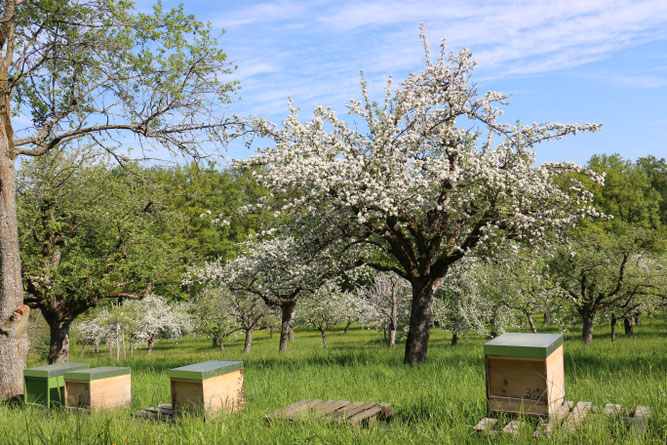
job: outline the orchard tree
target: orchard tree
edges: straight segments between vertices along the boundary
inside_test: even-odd
[[[374,280],[369,286],[359,288],[357,292],[358,297],[363,303],[363,323],[382,327],[383,331],[388,331],[387,346],[392,349],[395,347],[397,332],[405,328],[409,319],[409,311],[411,295],[409,282],[394,273],[378,273]]]
[[[205,286],[194,298],[191,307],[191,315],[196,322],[193,330],[198,334],[212,338],[212,346],[224,351],[224,344],[225,338],[236,333],[240,330],[236,317],[230,312],[228,307],[225,303],[227,292],[224,287],[216,286]]]
[[[133,143],[141,155],[156,148],[198,156],[201,142],[222,143],[230,127],[237,123],[235,117],[226,117],[221,111],[235,85],[224,78],[231,71],[225,53],[220,49],[210,26],[184,13],[181,7],[166,11],[159,4],[149,13],[136,12],[133,2],[110,0],[3,0],[0,9],[0,182],[0,327],[8,323],[0,332],[0,400],[23,393],[22,371],[26,364],[27,340],[25,330],[19,329],[19,318],[10,315],[23,301],[15,187],[15,163],[19,155],[40,156],[59,146],[71,146],[84,140],[101,146],[122,162],[127,156],[120,148],[128,143]]]
[[[550,271],[560,289],[563,299],[578,313],[582,320],[582,341],[587,344],[592,343],[595,317],[609,310],[618,310],[646,298],[665,298],[665,267],[646,267],[647,262],[642,258],[651,256],[660,245],[655,234],[638,228],[628,227],[618,235],[608,234],[597,227],[593,226],[585,230],[580,231],[571,243],[562,247],[550,263]]]
[[[224,311],[232,316],[236,323],[237,330],[243,330],[245,335],[244,348],[244,353],[251,352],[253,332],[262,318],[267,314],[268,308],[261,298],[251,293],[242,291],[232,292],[224,290],[220,291],[221,301],[220,310]]]
[[[179,283],[181,277],[171,276],[180,256],[179,249],[164,242],[165,222],[169,217],[161,202],[164,197],[137,172],[117,167],[111,168],[103,163],[90,161],[89,154],[57,149],[23,164],[18,177],[19,215],[23,280],[26,292],[25,303],[41,311],[50,328],[49,363],[67,362],[69,354],[69,327],[80,314],[108,299],[138,299],[148,295],[155,286],[163,286],[169,282]]]
[[[246,253],[223,265],[219,262],[208,263],[203,267],[193,269],[190,274],[190,281],[212,281],[228,287],[231,292],[247,292],[255,295],[264,300],[266,305],[281,308],[281,333],[279,347],[280,352],[286,351],[290,326],[292,322],[297,301],[303,296],[316,290],[328,279],[337,276],[348,267],[332,246],[318,245],[315,240],[302,239],[297,240],[289,236],[284,235],[271,239],[246,243]]]
[[[324,348],[328,348],[326,333],[328,328],[349,320],[349,312],[350,308],[355,308],[356,304],[356,300],[352,294],[341,290],[340,286],[334,281],[330,281],[325,283],[313,293],[303,298],[296,312],[295,319],[297,325],[308,326],[317,329],[321,335]]]
[[[316,107],[311,122],[301,123],[292,105],[282,128],[262,120],[257,124],[275,145],[258,149],[259,154],[239,163],[243,166],[266,165],[269,171],[258,177],[275,197],[284,197],[283,214],[290,216],[292,234],[299,238],[308,232],[367,246],[360,260],[380,271],[392,271],[408,281],[412,289],[411,315],[404,360],[408,364],[423,362],[426,357],[432,319],[432,300],[451,266],[481,243],[513,238],[540,239],[546,231],[565,229],[596,210],[590,205],[591,195],[570,172],[577,171],[599,180],[596,174],[572,163],[545,163],[536,167],[533,149],[536,144],[582,131],[595,131],[601,127],[595,124],[569,125],[550,123],[511,126],[498,120],[502,112],[497,106],[507,104],[507,95],[491,92],[480,95],[470,79],[474,65],[469,50],[448,54],[443,42],[438,60],[432,61],[423,31],[427,67],[422,72],[410,75],[394,91],[388,82],[384,103],[380,106],[370,99],[365,82],[362,77],[362,101],[353,101],[348,110],[358,118],[354,124],[342,119],[330,108]]]

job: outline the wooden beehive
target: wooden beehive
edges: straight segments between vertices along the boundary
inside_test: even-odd
[[[563,334],[538,334],[506,333],[484,344],[486,374],[487,401],[490,412],[520,413],[541,416],[551,416],[559,412],[565,400],[563,348]]]
[[[203,410],[210,414],[223,410],[232,411],[245,408],[243,369],[243,361],[208,361],[177,368],[170,370],[172,406],[175,412],[187,410]]]
[[[88,364],[65,362],[67,363],[61,363],[30,368],[24,370],[25,396],[25,403],[48,406],[56,404],[63,404],[64,400],[64,374],[69,371],[89,368]]]
[[[110,408],[129,407],[131,403],[131,367],[98,367],[68,372],[64,374],[65,386],[65,400],[68,407],[86,408],[96,411]]]

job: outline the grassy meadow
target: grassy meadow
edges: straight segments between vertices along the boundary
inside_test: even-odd
[[[296,339],[285,354],[277,353],[278,335],[270,339],[266,331],[256,333],[251,354],[242,354],[242,337],[228,342],[223,353],[212,348],[209,340],[194,338],[159,343],[151,356],[142,349],[126,360],[110,359],[104,348],[97,355],[90,350],[80,359],[78,346],[73,347],[71,361],[87,362],[92,366],[132,366],[132,410],[118,410],[93,414],[73,414],[60,409],[47,410],[8,403],[0,404],[0,444],[55,444],[152,444],[156,443],[193,444],[379,444],[556,443],[647,443],[664,444],[667,440],[667,322],[646,319],[633,338],[619,335],[615,344],[610,343],[607,326],[598,326],[593,346],[580,344],[576,327],[566,335],[565,348],[566,393],[568,400],[593,402],[597,406],[619,402],[624,408],[647,405],[652,409],[653,421],[646,434],[639,435],[600,414],[591,415],[575,434],[568,436],[557,430],[550,438],[532,438],[533,429],[521,431],[517,440],[503,435],[492,438],[477,436],[472,428],[485,414],[485,383],[483,359],[483,338],[463,339],[456,348],[449,345],[451,336],[434,327],[426,364],[412,367],[402,365],[403,345],[399,344],[396,350],[389,350],[383,345],[381,333],[357,328],[342,336],[342,329],[334,329],[328,337],[329,349],[323,349],[318,331],[296,330]],[[221,360],[243,360],[245,365],[246,409],[238,413],[205,419],[190,417],[174,423],[146,421],[130,417],[131,412],[171,401],[167,369],[212,359]],[[268,427],[263,416],[303,398],[337,399],[390,402],[394,411],[393,422],[374,429],[357,431],[343,425],[332,425],[316,420],[300,422],[276,422]],[[45,364],[36,357],[30,357],[29,366]]]

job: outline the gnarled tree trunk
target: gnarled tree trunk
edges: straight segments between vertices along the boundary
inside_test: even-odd
[[[69,356],[70,342],[69,333],[71,321],[67,320],[51,320],[47,319],[50,329],[50,345],[48,359],[49,364],[62,363],[69,361]]]
[[[634,322],[633,317],[629,316],[623,318],[624,324],[624,330],[626,335],[634,335]]]
[[[611,325],[611,341],[614,342],[616,341],[616,329],[617,319],[616,315],[612,313],[611,318],[610,327]]]
[[[245,334],[245,338],[244,353],[248,353],[251,352],[253,330],[251,327],[250,329],[246,329]]]
[[[453,333],[452,331],[452,339],[450,345],[453,346],[457,346],[458,342],[458,337],[459,339],[458,332],[454,331]]]
[[[588,344],[592,344],[593,340],[593,327],[595,314],[585,313],[581,314],[583,322],[582,333],[582,339],[583,343]]]
[[[290,326],[293,317],[295,306],[295,301],[287,301],[282,303],[281,308],[281,328],[279,348],[279,352],[285,352],[287,348]]]
[[[423,363],[426,357],[432,319],[432,299],[434,294],[433,287],[414,281],[412,285],[413,296],[412,300],[410,322],[409,330],[406,341],[406,347],[404,359],[404,364],[410,364]]]
[[[321,334],[324,348],[327,349],[328,347],[325,330],[324,328],[318,328]]]
[[[349,332],[348,331],[352,324],[352,321],[348,321],[346,324],[345,329],[344,327],[343,335],[345,335]]]
[[[5,70],[0,70],[3,78],[0,78],[0,136],[0,401],[23,394],[23,370],[26,364],[28,349],[27,324],[28,310],[23,313],[14,312],[23,304],[23,289],[19,248],[15,174],[12,133],[6,75]]]

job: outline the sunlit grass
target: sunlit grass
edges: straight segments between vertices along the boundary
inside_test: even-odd
[[[84,361],[94,366],[115,365],[132,367],[132,411],[120,410],[88,415],[76,415],[57,409],[45,410],[18,405],[0,404],[0,443],[114,443],[118,444],[157,443],[209,444],[376,443],[420,444],[429,443],[489,443],[489,438],[477,436],[471,428],[486,414],[482,338],[465,339],[456,347],[449,346],[449,335],[434,328],[426,364],[413,367],[403,366],[403,344],[391,351],[384,347],[379,333],[358,328],[343,336],[339,330],[329,335],[329,349],[323,349],[318,331],[298,331],[296,340],[284,355],[277,352],[278,337],[269,340],[267,332],[256,332],[252,353],[242,354],[242,338],[228,343],[223,353],[212,348],[206,339],[187,339],[174,343],[159,343],[151,356],[140,350],[133,357],[117,362],[104,350],[97,354],[88,351],[79,359],[77,347],[72,352],[71,361]],[[667,326],[663,320],[643,323],[635,337],[628,338],[621,334],[614,345],[608,335],[598,334],[592,346],[580,344],[577,333],[566,334],[565,353],[566,390],[568,400],[588,400],[599,406],[617,402],[627,409],[646,404],[652,408],[653,423],[645,436],[638,436],[626,428],[599,415],[592,416],[574,435],[567,437],[559,431],[549,439],[539,439],[539,443],[665,443],[667,432]],[[246,408],[243,412],[206,419],[190,418],[174,423],[152,422],[131,418],[131,412],[171,401],[167,369],[211,359],[245,361]],[[356,431],[343,425],[329,425],[317,420],[291,423],[279,422],[267,427],[263,416],[303,398],[390,402],[395,414],[389,425],[371,430]],[[493,443],[533,443],[532,429],[525,428],[517,439],[496,436]],[[42,365],[32,357],[29,366]]]

